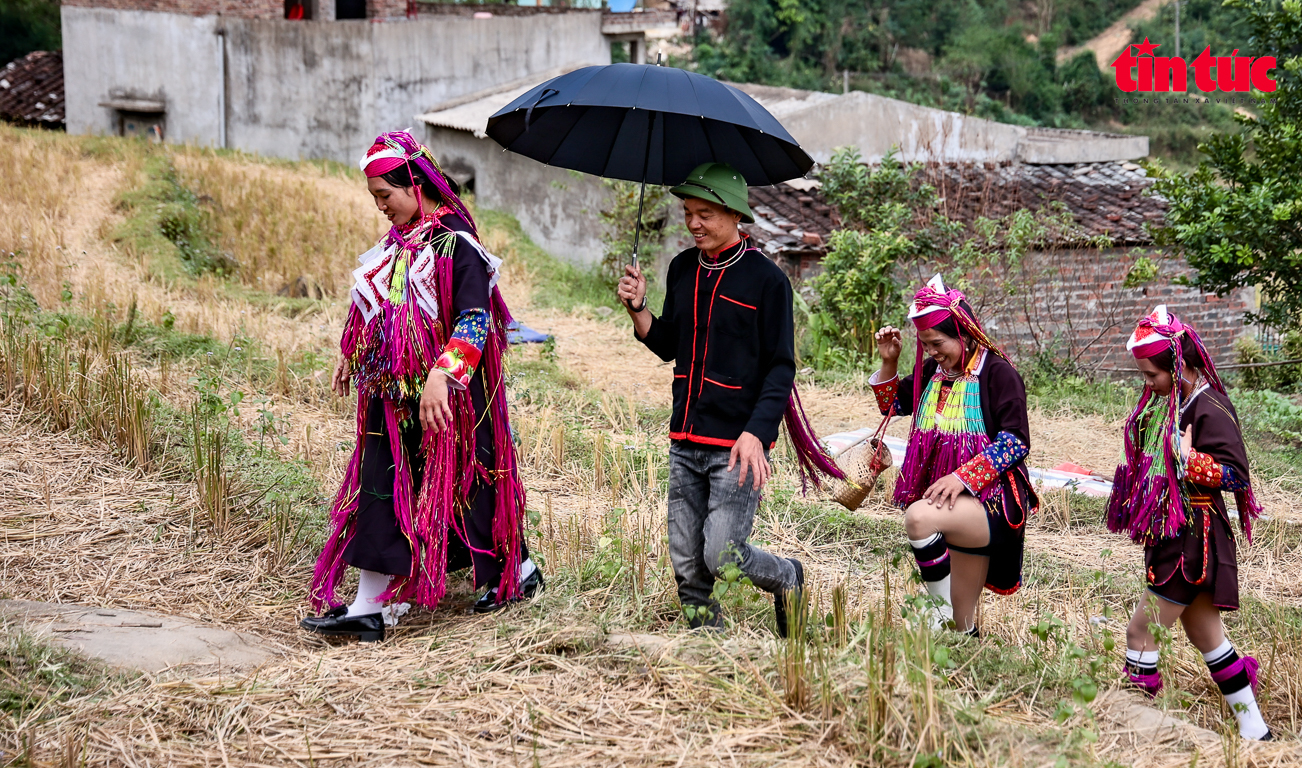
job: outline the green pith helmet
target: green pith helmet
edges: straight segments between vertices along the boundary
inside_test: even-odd
[[[741,214],[743,223],[754,223],[754,218],[748,204],[747,186],[743,176],[730,166],[723,163],[712,162],[700,165],[691,172],[685,181],[670,190],[671,194],[681,198],[694,197],[725,206],[728,209]]]

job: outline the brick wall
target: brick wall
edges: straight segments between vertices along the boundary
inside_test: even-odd
[[[407,0],[367,0],[367,14],[369,18],[405,18],[407,13]]]
[[[1079,249],[1034,255],[1039,276],[1028,290],[1020,290],[1012,296],[995,298],[979,309],[983,322],[1011,354],[1023,357],[1047,348],[1088,368],[1133,368],[1133,361],[1123,347],[1137,320],[1161,303],[1197,329],[1217,363],[1232,362],[1234,341],[1247,332],[1242,317],[1253,308],[1253,289],[1244,289],[1221,298],[1179,283],[1193,272],[1182,260],[1167,259],[1157,251]],[[1124,283],[1133,262],[1142,254],[1159,263],[1158,275],[1151,282],[1128,288]]]
[[[1242,317],[1255,306],[1253,289],[1243,289],[1221,298],[1178,283],[1193,272],[1182,260],[1167,258],[1158,251],[1133,249],[1069,249],[1029,255],[1023,263],[1024,282],[1013,282],[1011,295],[992,280],[975,280],[979,287],[968,292],[977,313],[990,334],[1015,358],[1024,358],[1046,349],[1060,358],[1070,358],[1086,369],[1109,368],[1132,370],[1134,362],[1123,347],[1137,320],[1161,303],[1197,329],[1218,364],[1232,362],[1234,341],[1248,332]],[[797,285],[821,271],[816,255],[796,254],[774,258]],[[1134,287],[1125,287],[1126,275],[1140,255],[1158,263],[1158,274],[1153,281]],[[938,270],[952,286],[962,278],[944,265],[930,264],[910,267],[906,283],[919,286]]]
[[[232,17],[260,19],[284,19],[284,4],[283,0],[63,0],[64,6],[164,12],[199,16],[219,14]]]

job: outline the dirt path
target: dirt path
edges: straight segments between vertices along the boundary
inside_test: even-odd
[[[1100,69],[1106,70],[1130,41],[1133,26],[1139,22],[1150,20],[1157,15],[1162,6],[1169,4],[1172,0],[1144,0],[1140,4],[1128,12],[1102,32],[1082,45],[1060,49],[1057,55],[1057,62],[1062,65],[1083,50],[1089,50],[1094,53]]]

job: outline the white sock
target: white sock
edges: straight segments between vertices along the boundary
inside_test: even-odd
[[[351,617],[374,614],[382,612],[383,604],[378,598],[388,589],[392,576],[359,568],[359,577],[357,597],[349,606],[346,616]]]
[[[521,582],[530,577],[535,570],[538,570],[530,557],[520,564],[519,571],[519,578]]]
[[[909,543],[913,549],[920,549],[932,544],[939,540],[943,534],[936,533],[924,539],[918,540],[909,539]]]
[[[1233,650],[1233,644],[1226,638],[1216,649],[1202,654],[1205,661],[1210,664],[1226,656],[1229,652]]]
[[[1158,650],[1146,651],[1139,651],[1128,648],[1126,652],[1126,660],[1132,664],[1143,667],[1156,667],[1160,657],[1160,653]]]
[[[1238,691],[1224,695],[1227,703],[1234,714],[1238,723],[1241,736],[1246,739],[1259,740],[1265,737],[1269,733],[1269,729],[1262,716],[1251,686],[1246,686]]]

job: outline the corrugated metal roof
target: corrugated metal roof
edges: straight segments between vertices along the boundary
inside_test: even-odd
[[[21,123],[63,126],[65,122],[65,105],[62,52],[36,51],[9,63],[0,72],[0,119]]]

